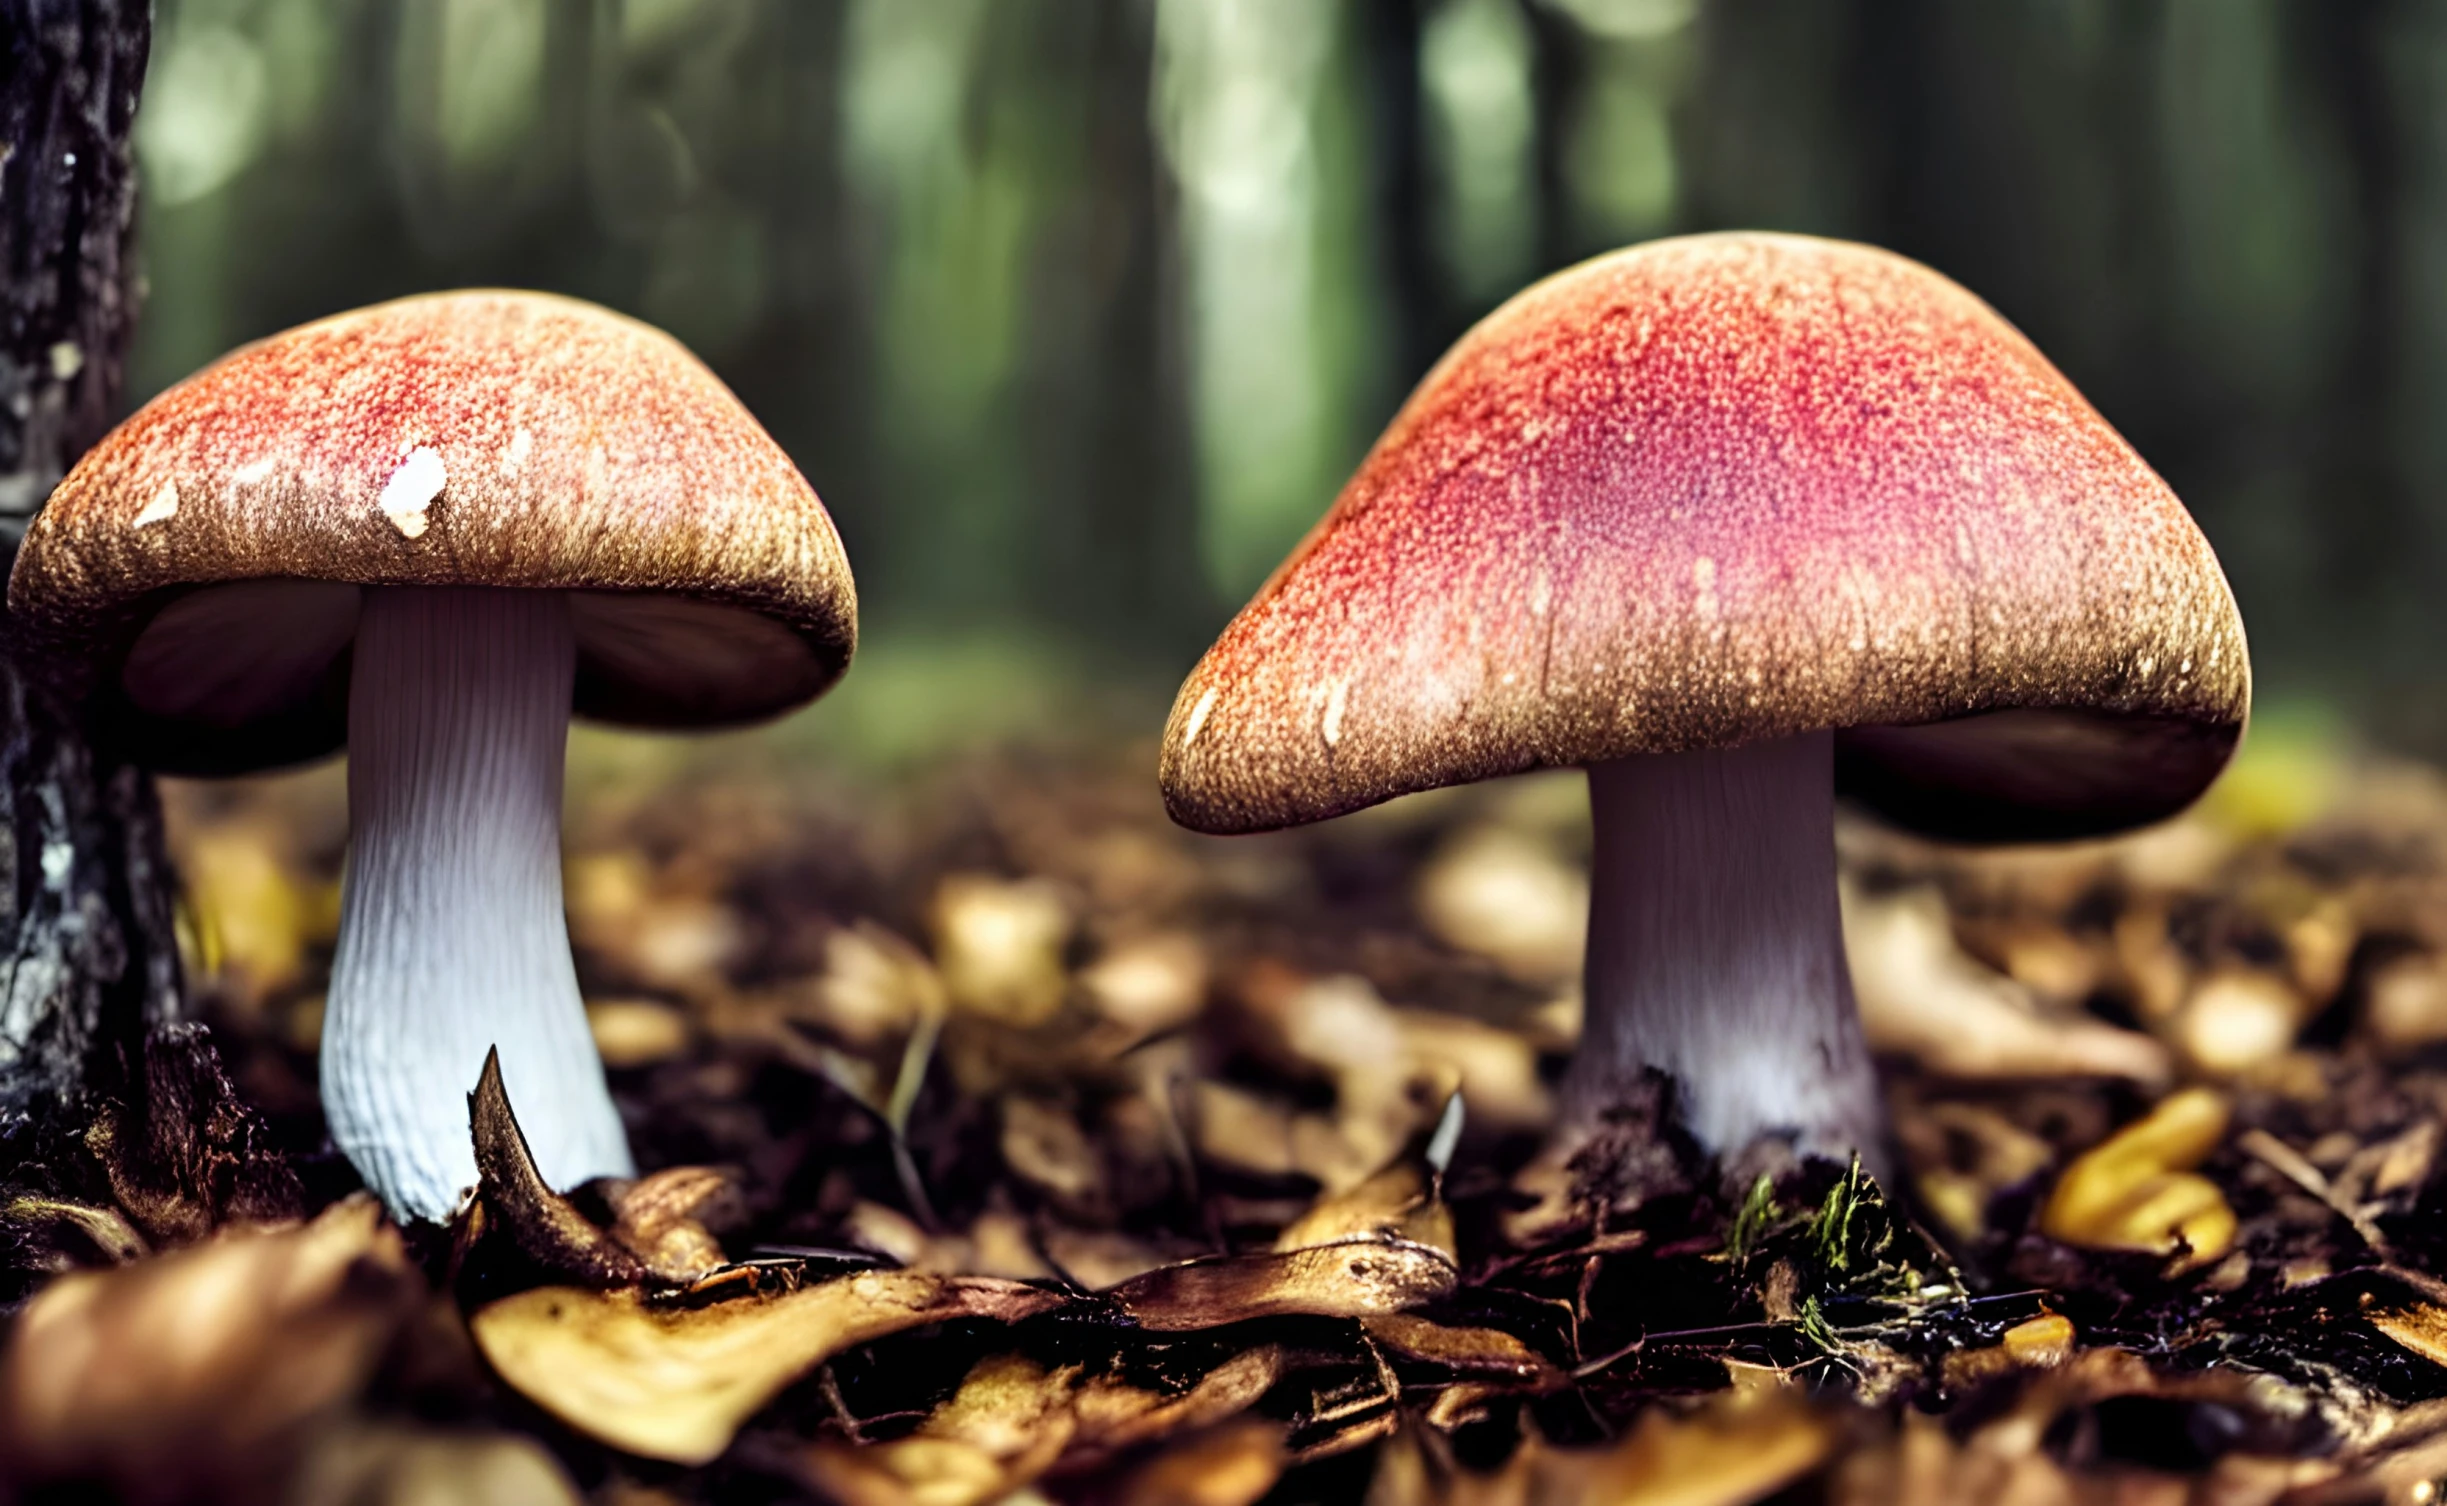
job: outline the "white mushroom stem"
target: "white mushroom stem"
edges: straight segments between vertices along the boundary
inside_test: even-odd
[[[1627,758],[1589,768],[1595,839],[1583,1036],[1564,1088],[1569,1121],[1591,1128],[1648,1066],[1677,1079],[1686,1125],[1707,1149],[1732,1154],[1766,1134],[1788,1134],[1800,1150],[1841,1159],[1858,1149],[1873,1171],[1884,1163],[1883,1118],[1872,1060],[1863,1041],[1843,945],[1834,852],[1832,734],[1820,733],[1730,749]]]
[[[352,827],[339,934],[321,1048],[322,1095],[334,1140],[396,1216],[447,1219],[476,1179],[466,1103],[489,1049],[498,1048],[505,1086],[544,1179],[562,1189],[594,1176],[635,1174],[578,993],[562,902],[559,827],[575,650],[567,599],[555,592],[468,588],[372,588],[364,593],[352,668],[348,772]]]

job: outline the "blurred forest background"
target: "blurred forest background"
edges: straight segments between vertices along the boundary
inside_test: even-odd
[[[734,386],[814,481],[846,534],[866,609],[861,664],[809,726],[834,745],[882,757],[1121,715],[1149,734],[1177,676],[1328,500],[1413,381],[1473,319],[1540,274],[1617,245],[1684,230],[1760,226],[1861,238],[1919,257],[1967,284],[2028,331],[2172,482],[2217,544],[2251,623],[2265,706],[2340,719],[2396,744],[2447,752],[2447,5],[2353,0],[164,0],[138,128],[148,300],[129,395],[137,402],[237,343],[321,314],[422,288],[531,285],[594,298],[672,329]]]

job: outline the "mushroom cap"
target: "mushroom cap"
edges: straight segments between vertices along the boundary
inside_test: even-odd
[[[2014,840],[2095,834],[2161,818],[2194,799],[2230,757],[2249,707],[2249,667],[2240,616],[2210,547],[2174,494],[2032,344],[1972,294],[1920,264],[1866,246],[1778,234],[1719,234],[1660,241],[1595,259],[1530,287],[1480,322],[1424,379],[1322,521],[1227,628],[1180,689],[1163,742],[1161,784],[1175,819],[1208,832],[1260,831],[1329,817],[1406,793],[1529,770],[1836,730],[1839,787],[1903,826],[1960,839]]]
[[[774,714],[820,695],[844,670],[856,638],[853,582],[835,527],[810,485],[728,389],[669,335],[586,302],[530,292],[474,291],[411,297],[304,325],[242,348],[148,402],[77,463],[29,529],[9,582],[8,604],[23,633],[96,692],[110,728],[135,757],[182,773],[230,772],[317,757],[344,742],[349,653],[362,586],[469,585],[570,591],[579,654],[574,711],[608,721],[662,727],[742,722]]]

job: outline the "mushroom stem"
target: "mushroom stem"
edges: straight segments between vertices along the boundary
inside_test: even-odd
[[[352,831],[321,1055],[322,1093],[334,1140],[397,1216],[447,1219],[476,1178],[466,1100],[492,1047],[542,1176],[559,1188],[599,1175],[633,1175],[633,1164],[589,1031],[571,959],[562,900],[559,834],[564,752],[576,665],[569,605],[562,593],[508,589],[387,587],[364,592],[352,671],[348,773]]]
[[[1675,1077],[1687,1126],[1710,1151],[1735,1153],[1762,1135],[1788,1134],[1801,1151],[1842,1159],[1857,1149],[1873,1171],[1884,1164],[1883,1117],[1873,1065],[1863,1040],[1843,946],[1834,853],[1832,733],[1818,733],[1728,749],[1632,757],[1589,767],[1595,845],[1586,969],[1584,1035],[1565,1084],[1566,1122],[1592,1128],[1649,1066]]]

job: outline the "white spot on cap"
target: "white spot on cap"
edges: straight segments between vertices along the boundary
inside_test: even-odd
[[[1323,739],[1329,748],[1337,745],[1340,737],[1350,680],[1338,680],[1330,689],[1324,708],[1321,729]]]
[[[529,457],[533,446],[533,437],[530,431],[522,426],[516,430],[504,450],[500,463],[500,468],[504,475],[516,475]]]
[[[429,528],[428,509],[445,488],[447,477],[443,459],[430,446],[419,446],[411,450],[385,486],[377,506],[410,540],[420,538]]]
[[[141,528],[173,518],[179,510],[181,500],[174,481],[165,480],[161,487],[134,517],[134,527]]]
[[[239,468],[232,473],[232,479],[239,485],[253,485],[269,477],[275,468],[276,462],[272,457],[266,456]]]
[[[1195,742],[1207,720],[1217,700],[1218,690],[1211,686],[1205,691],[1194,705],[1187,722],[1182,745],[1185,752]]]

